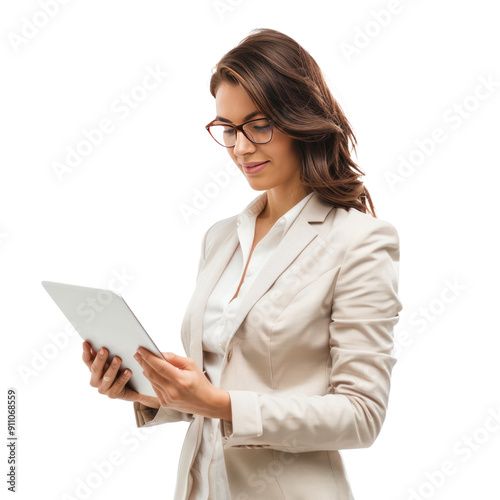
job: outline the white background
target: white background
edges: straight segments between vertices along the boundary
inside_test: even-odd
[[[362,169],[379,218],[389,220],[398,229],[401,242],[400,295],[404,308],[395,332],[399,359],[394,369],[389,409],[382,431],[372,448],[341,451],[356,500],[389,500],[499,498],[500,414],[498,347],[498,224],[496,214],[498,193],[500,84],[498,20],[491,1],[281,1],[235,0],[176,2],[107,0],[47,2],[44,24],[43,1],[2,2],[1,13],[0,281],[3,388],[3,433],[6,437],[7,387],[18,390],[18,495],[20,499],[83,498],[76,486],[97,475],[95,465],[118,455],[120,460],[87,498],[172,498],[186,422],[180,422],[137,431],[131,403],[111,400],[90,387],[88,370],[81,360],[81,338],[64,333],[69,324],[40,284],[44,280],[103,287],[119,290],[162,350],[185,355],[180,340],[180,323],[194,286],[203,233],[212,223],[240,212],[257,194],[232,166],[227,152],[210,138],[204,127],[215,115],[215,103],[207,87],[215,63],[255,28],[274,28],[296,39],[315,58],[354,129],[358,142],[357,162]],[[106,117],[114,126],[77,166],[58,177],[54,167]],[[138,94],[148,68],[167,73],[155,89]],[[133,92],[145,98],[117,112],[116,103]],[[205,205],[185,216],[201,192],[207,195]],[[431,143],[435,129],[441,129],[441,141]],[[2,471],[7,472],[7,449],[4,445]],[[403,158],[413,166],[402,170]]]

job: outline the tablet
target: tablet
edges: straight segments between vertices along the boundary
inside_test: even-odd
[[[133,357],[139,345],[146,348],[161,358],[165,359],[155,344],[121,296],[117,293],[111,290],[87,287],[48,281],[42,281],[42,285],[84,341],[89,341],[96,354],[101,347],[107,348],[109,352],[108,363],[112,360],[114,356],[119,356],[122,360],[119,371],[129,368],[133,374],[126,385],[138,393],[157,397],[150,382],[142,373],[143,369]]]

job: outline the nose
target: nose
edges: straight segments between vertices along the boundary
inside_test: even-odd
[[[236,156],[243,156],[246,154],[251,153],[255,151],[255,144],[248,140],[246,136],[244,135],[242,131],[237,131],[236,142],[233,151]]]

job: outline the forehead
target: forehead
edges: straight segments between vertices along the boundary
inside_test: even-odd
[[[234,84],[227,82],[223,82],[216,91],[216,110],[217,116],[223,117],[235,123],[239,123],[244,120],[247,115],[257,110],[258,112],[258,109],[250,96],[242,86],[238,84]]]

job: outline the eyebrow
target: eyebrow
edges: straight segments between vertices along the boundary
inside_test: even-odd
[[[244,117],[244,121],[250,120],[252,118],[257,115],[262,114],[264,114],[257,110],[253,112]],[[225,118],[218,116],[216,116],[215,120],[222,121],[228,123],[234,123],[229,120]]]

